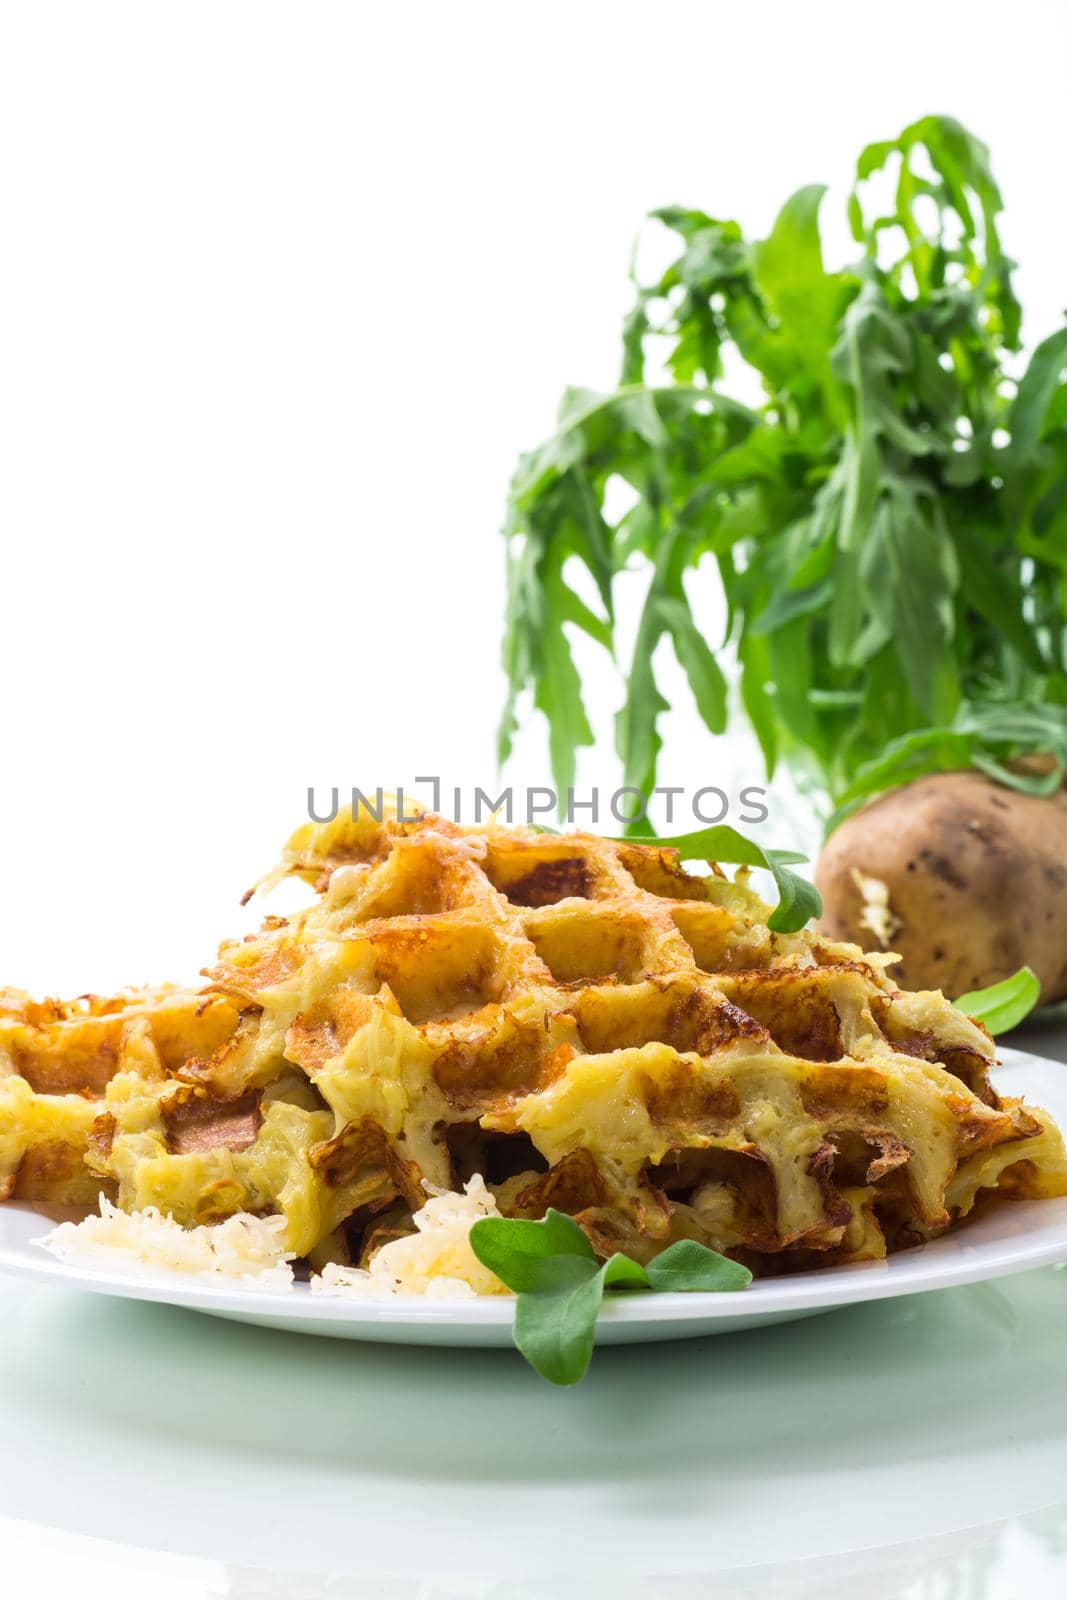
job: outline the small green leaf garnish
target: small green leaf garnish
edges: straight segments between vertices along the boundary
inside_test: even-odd
[[[619,842],[678,850],[681,859],[762,867],[771,872],[779,893],[778,903],[768,920],[768,926],[775,932],[794,932],[822,913],[822,902],[818,890],[808,880],[789,870],[790,866],[805,862],[809,858],[797,852],[763,848],[728,825],[723,824],[672,837],[629,836]]]
[[[547,1380],[558,1385],[570,1385],[580,1380],[588,1368],[595,1340],[595,1324],[603,1296],[605,1268],[584,1262],[584,1274],[576,1281],[554,1292],[521,1293],[516,1304],[513,1337],[516,1347],[528,1362]]]
[[[1035,973],[1025,965],[1008,978],[982,989],[966,993],[954,1001],[955,1008],[981,1023],[994,1035],[1005,1033],[1019,1024],[1033,1009],[1040,997],[1040,983]]]
[[[604,1265],[605,1287],[616,1286],[622,1288],[647,1289],[653,1286],[651,1278],[647,1270],[637,1262],[621,1253],[614,1253]]]
[[[536,1292],[556,1286],[565,1276],[558,1263],[577,1260],[596,1266],[596,1256],[586,1234],[569,1216],[550,1208],[543,1221],[489,1217],[480,1220],[471,1227],[471,1244],[479,1260],[515,1293]]]
[[[747,1287],[753,1277],[747,1269],[694,1241],[682,1241],[668,1248],[646,1268],[619,1252],[599,1263],[584,1231],[569,1217],[550,1208],[543,1221],[485,1217],[474,1224],[470,1232],[471,1246],[477,1259],[518,1295],[512,1336],[517,1349],[540,1374],[557,1385],[570,1385],[580,1380],[588,1368],[594,1346],[596,1320],[606,1290],[669,1292],[731,1292]]]
[[[649,1285],[657,1292],[729,1292],[745,1289],[752,1280],[752,1273],[741,1264],[710,1250],[693,1240],[681,1240],[668,1248],[650,1262],[646,1270]]]

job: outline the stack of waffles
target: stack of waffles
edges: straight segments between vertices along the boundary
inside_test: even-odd
[[[430,1186],[452,1190],[480,1172],[506,1215],[539,1217],[550,1205],[574,1215],[600,1253],[622,1250],[643,1261],[679,1238],[693,1238],[766,1273],[876,1257],[936,1235],[983,1203],[1067,1193],[1064,1145],[1046,1113],[992,1091],[990,1037],[937,993],[904,993],[886,974],[887,959],[804,932],[776,935],[745,874],[685,873],[672,851],[578,833],[557,836],[495,825],[468,830],[429,814],[412,821],[364,809],[297,830],[273,878],[295,874],[316,891],[312,906],[223,947],[203,989],[133,991],[111,999],[34,1003],[17,991],[0,992],[0,1190],[6,1198],[89,1206],[101,1191],[128,1212],[154,1205],[188,1226],[243,1212],[285,1215],[287,1246],[312,1263],[364,1263],[380,1244],[407,1231]]]

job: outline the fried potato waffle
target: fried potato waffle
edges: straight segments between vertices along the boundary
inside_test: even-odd
[[[885,973],[886,960],[805,932],[776,935],[745,874],[686,874],[671,851],[576,833],[554,837],[519,828],[464,829],[428,814],[412,822],[362,811],[298,829],[269,883],[294,874],[317,891],[313,906],[222,948],[201,992],[162,989],[63,1004],[0,993],[0,1184],[4,1196],[89,1204],[101,1190],[127,1211],[154,1205],[184,1224],[215,1221],[239,1211],[284,1214],[288,1247],[314,1263],[366,1261],[379,1244],[408,1230],[429,1184],[450,1189],[481,1172],[505,1214],[539,1217],[550,1205],[573,1214],[602,1253],[619,1248],[644,1261],[678,1238],[694,1238],[765,1273],[874,1257],[939,1234],[986,1199],[1067,1193],[1067,1162],[1059,1133],[1044,1112],[995,1095],[988,1077],[993,1041],[938,993],[906,994]]]

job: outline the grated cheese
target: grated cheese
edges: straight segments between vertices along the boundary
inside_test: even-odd
[[[469,1243],[470,1228],[482,1217],[500,1215],[495,1200],[480,1175],[473,1176],[462,1195],[425,1185],[431,1197],[413,1217],[416,1233],[385,1244],[372,1259],[369,1269],[346,1268],[330,1262],[311,1282],[311,1291],[327,1294],[346,1294],[373,1298],[397,1295],[418,1295],[434,1298],[471,1298],[482,1295],[501,1295],[510,1293],[497,1277],[479,1262]]]
[[[100,1213],[78,1223],[64,1222],[37,1242],[66,1264],[113,1267],[119,1263],[214,1278],[237,1279],[249,1287],[276,1289],[293,1287],[292,1252],[284,1249],[286,1219],[281,1215],[258,1217],[242,1212],[216,1224],[185,1228],[153,1207],[127,1214],[100,1195]],[[504,1285],[476,1259],[469,1242],[470,1228],[479,1218],[501,1214],[481,1175],[475,1175],[461,1194],[426,1186],[431,1198],[413,1217],[416,1232],[381,1247],[367,1270],[329,1264],[309,1281],[313,1292],[369,1297],[417,1295],[429,1298],[468,1298],[509,1293]]]
[[[281,1215],[262,1217],[239,1213],[218,1224],[184,1228],[154,1207],[131,1213],[121,1211],[100,1194],[100,1214],[89,1216],[79,1223],[65,1222],[37,1242],[65,1263],[93,1266],[115,1266],[118,1261],[144,1268],[170,1270],[215,1278],[241,1279],[244,1286],[271,1289],[287,1288],[292,1284],[291,1253],[284,1250],[285,1218]]]

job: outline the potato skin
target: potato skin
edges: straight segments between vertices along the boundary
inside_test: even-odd
[[[973,770],[927,776],[877,798],[841,824],[827,840],[815,876],[825,906],[819,929],[831,937],[876,948],[874,936],[859,920],[865,904],[852,876],[853,868],[888,884],[890,909],[901,922],[889,945],[904,958],[891,972],[902,988],[941,989],[951,998],[1005,978],[1027,963],[1041,981],[1043,1002],[1067,996],[1067,798],[1062,790],[1050,799],[1014,792]]]

